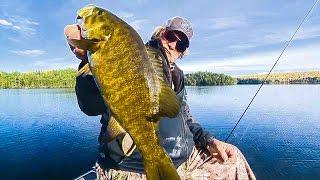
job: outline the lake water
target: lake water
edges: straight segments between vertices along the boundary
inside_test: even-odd
[[[97,152],[97,138],[100,128],[99,117],[88,117],[79,111],[74,91],[70,89],[37,89],[35,90],[0,90],[0,179],[69,179],[74,178],[90,169],[95,163]],[[230,140],[241,149],[254,171],[258,179],[320,179],[320,85],[265,85],[241,122]],[[225,139],[259,86],[253,85],[236,86],[196,87],[188,87],[188,101],[193,114],[203,126],[218,138]]]

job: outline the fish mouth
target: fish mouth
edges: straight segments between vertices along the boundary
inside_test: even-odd
[[[88,35],[86,28],[84,26],[84,21],[81,17],[80,19],[77,19],[77,25],[80,31],[80,35],[82,39],[87,39],[93,42],[108,41],[110,38],[112,33],[111,31],[108,35],[104,35],[99,38],[93,37],[94,38],[89,38]],[[109,27],[108,29],[110,29]]]
[[[82,38],[87,39],[94,42],[107,41],[110,39],[114,31],[112,18],[113,14],[110,12],[96,6],[92,4],[89,4],[89,5],[81,9],[77,12],[78,15],[76,20],[77,24],[80,28]]]

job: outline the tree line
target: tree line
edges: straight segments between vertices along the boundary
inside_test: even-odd
[[[75,80],[77,72],[75,69],[66,69],[64,70],[60,70],[40,71],[23,73],[19,72],[14,72],[10,73],[4,72],[0,72],[0,88],[4,89],[13,88],[71,88],[75,86]],[[191,86],[199,86],[220,85],[233,85],[237,83],[236,79],[226,75],[222,74],[217,74],[209,72],[199,72],[195,73],[186,75],[186,85]]]
[[[231,76],[209,72],[195,72],[197,73],[187,74],[186,73],[186,77],[185,82],[187,86],[207,86],[226,85],[233,85],[237,84],[237,82],[236,78],[231,77]]]
[[[299,72],[279,73],[274,73],[269,76],[265,83],[268,84],[320,84],[320,71],[312,71],[310,72]],[[258,75],[248,75],[242,76],[237,78],[238,84],[261,84],[267,75],[268,74],[262,74]]]
[[[41,71],[22,73],[20,72],[14,72],[10,73],[4,72],[0,72],[0,88],[4,89],[11,88],[69,88],[74,87],[75,83],[75,78],[77,71],[74,69],[67,69],[63,70],[59,70]]]

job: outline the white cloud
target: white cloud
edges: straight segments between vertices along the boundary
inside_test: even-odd
[[[227,47],[233,50],[242,50],[271,45],[282,43],[289,41],[294,32],[297,27],[289,26],[286,27],[283,27],[276,30],[272,29],[255,30],[255,32],[250,33],[251,35],[245,39],[242,39],[235,42],[232,42],[233,44]],[[294,38],[293,41],[301,40],[305,40],[320,37],[320,25],[310,25],[308,26],[302,27],[297,33]],[[226,38],[226,35],[222,36]],[[225,33],[227,32],[223,32],[221,33]]]
[[[228,17],[214,18],[209,20],[210,26],[210,28],[217,30],[233,29],[236,28],[249,26],[248,25],[247,19],[243,16],[234,16],[232,17]]]
[[[16,38],[10,37],[6,38],[10,41],[17,43],[19,43],[23,41],[21,40]]]
[[[17,16],[13,16],[8,19],[9,20],[4,19],[0,19],[0,25],[2,25],[17,31],[22,33],[26,36],[28,36],[32,35],[36,33],[36,28],[33,26],[38,26],[39,24],[39,23],[23,17]]]
[[[147,19],[140,19],[134,16],[134,14],[129,12],[122,11],[115,14],[120,17],[120,18],[124,20],[137,31],[142,29],[146,24],[150,23],[151,22]]]
[[[0,25],[7,26],[12,26],[12,23],[4,19],[0,19]]]
[[[298,31],[297,37],[294,39],[308,39],[318,37],[320,36],[320,25],[311,25],[313,26],[308,26],[301,29],[299,33]]]
[[[12,26],[13,28],[17,30],[21,30],[23,28],[19,26],[14,25],[16,26]]]
[[[147,2],[148,0],[136,0],[138,4],[148,3]]]
[[[39,23],[34,21],[32,21],[28,19],[25,19],[24,18],[23,23],[31,25],[39,25]]]
[[[14,50],[10,51],[12,53],[23,56],[29,56],[34,57],[39,56],[45,54],[45,51],[36,49],[32,50],[22,50],[18,51]]]
[[[244,44],[235,44],[228,47],[228,48],[236,50],[242,50],[251,48],[256,47],[255,45],[247,43],[242,43]]]
[[[202,38],[198,40],[202,41],[210,41],[214,39],[216,39],[216,40],[225,38],[229,37],[230,34],[233,34],[237,31],[231,30],[225,30],[223,31],[215,32],[206,36],[198,37],[200,36],[196,37],[195,35],[195,38]]]
[[[116,13],[117,15],[118,16],[123,19],[126,19],[134,17],[134,14],[133,13],[127,12],[121,11],[123,12]]]
[[[141,30],[144,26],[145,25],[151,22],[147,19],[139,19],[136,17],[135,17],[133,13],[121,11],[121,12],[115,14],[118,16],[122,19],[124,20],[131,26],[136,30]]]
[[[13,22],[14,26],[13,24],[12,28],[28,36],[33,35],[36,33],[36,28],[34,27],[39,25],[39,23],[23,17],[18,16],[14,16],[9,19]]]
[[[279,14],[279,12],[265,11],[258,11],[254,12],[250,12],[248,13],[252,16],[259,17],[267,17],[269,18],[274,16],[278,16]]]
[[[128,24],[129,24],[136,30],[141,30],[144,26],[145,25],[150,22],[149,20],[145,19],[136,19],[138,20],[129,21]]]
[[[33,64],[33,68],[39,70],[49,70],[58,69],[75,68],[73,69],[77,68],[78,64],[78,61],[72,61],[72,58],[69,56],[65,57],[53,58],[39,61],[35,61]]]
[[[222,73],[233,74],[243,74],[254,71],[257,72],[265,72],[269,70],[279,55],[281,51],[270,51],[272,52],[267,52],[234,57],[221,59],[200,59],[192,61],[198,63],[187,63],[181,64],[182,69],[187,72],[205,71],[209,71]],[[283,55],[275,69],[275,71],[293,71],[316,70],[320,70],[320,65],[319,61],[320,57],[319,48],[320,48],[320,44],[307,45],[309,46],[293,48],[289,48],[287,52]]]

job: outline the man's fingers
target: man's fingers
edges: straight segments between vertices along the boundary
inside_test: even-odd
[[[81,32],[79,26],[77,24],[73,24],[71,25],[67,25],[64,30],[65,36],[66,34],[67,39],[71,39],[80,40],[82,39],[81,34]],[[68,42],[73,52],[76,56],[78,59],[85,60],[86,58],[86,51],[73,46],[70,42]]]
[[[78,25],[74,24],[70,25],[67,25],[64,29],[64,33],[66,37],[67,35],[67,38],[80,40],[81,38],[80,31]]]
[[[212,156],[213,156],[218,159],[222,160],[224,162],[219,162],[219,160],[217,161],[220,163],[226,164],[225,163],[231,164],[236,162],[237,160],[237,148],[230,144],[215,139],[212,144],[208,146],[208,149]]]
[[[226,162],[228,160],[228,156],[224,148],[220,146],[217,146],[217,151],[219,155],[220,155],[224,162]]]
[[[231,157],[236,156],[236,152],[237,153],[235,149],[234,149],[232,145],[228,145],[227,149],[226,150],[227,153],[229,157]]]
[[[86,55],[86,51],[82,49],[80,49],[76,47],[74,50],[74,53],[77,55],[81,56],[85,56]]]
[[[237,152],[236,151],[232,145],[228,145],[226,149],[226,152],[228,156],[228,162],[231,163],[231,164],[236,162],[237,160],[237,155],[236,157]]]

